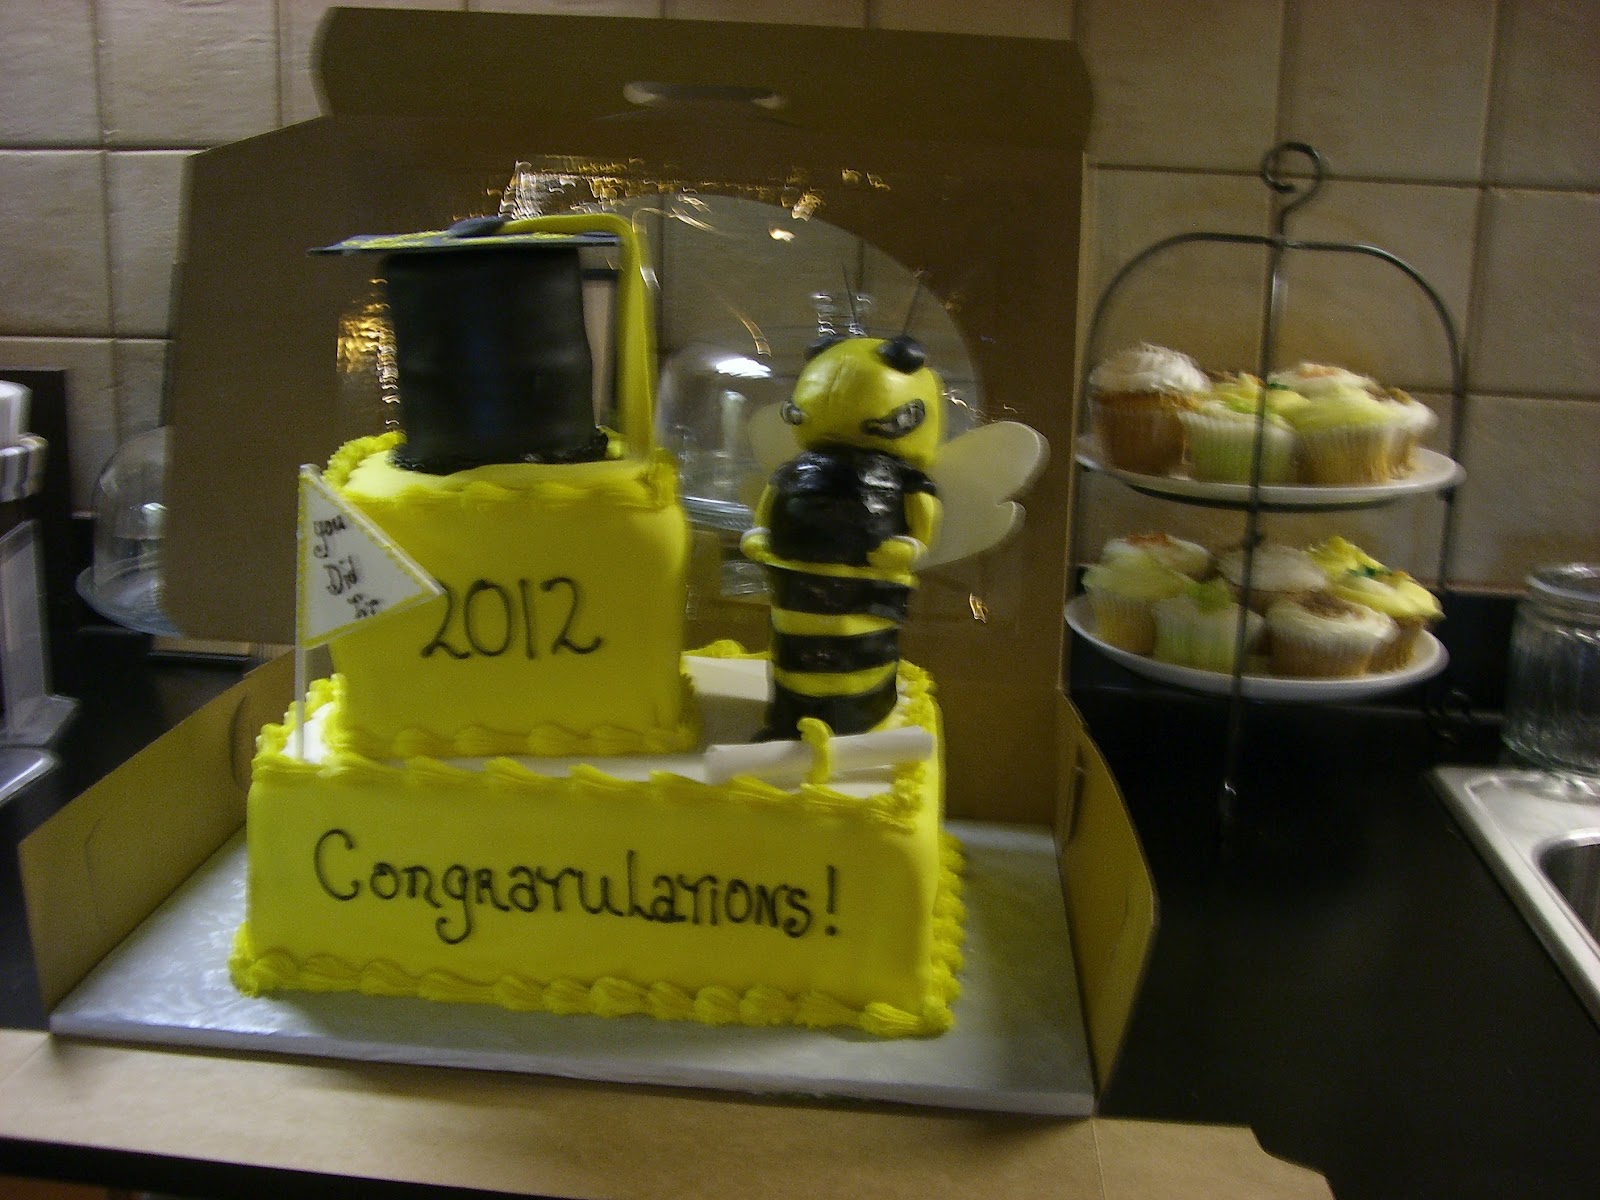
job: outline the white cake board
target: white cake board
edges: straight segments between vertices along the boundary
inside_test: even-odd
[[[615,1082],[888,1101],[966,1109],[1067,1116],[1085,1116],[1093,1111],[1094,1089],[1055,854],[1048,830],[953,821],[967,854],[967,942],[954,1030],[938,1038],[885,1040],[850,1031],[705,1026],[697,1023],[511,1012],[494,1007],[336,993],[284,993],[268,998],[249,998],[235,991],[225,965],[244,907],[243,835],[231,840],[59,1004],[49,1022],[54,1034],[125,1042],[486,1069]]]

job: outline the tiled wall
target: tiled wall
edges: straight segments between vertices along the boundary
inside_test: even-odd
[[[943,0],[470,0],[438,5],[389,0],[389,6],[737,19],[1077,38],[1096,92],[1082,292],[1091,299],[1128,256],[1166,234],[1201,229],[1262,233],[1270,220],[1267,193],[1255,174],[1263,149],[1285,137],[1316,144],[1336,178],[1290,228],[1299,237],[1376,242],[1411,262],[1440,290],[1468,351],[1470,394],[1461,436],[1468,481],[1460,492],[1453,573],[1458,581],[1513,586],[1533,561],[1600,555],[1600,118],[1600,5],[1587,0],[1016,0],[998,6]],[[97,469],[121,440],[159,421],[184,156],[317,113],[307,60],[323,0],[7,0],[0,8],[0,366],[70,371],[74,494],[86,506]],[[1418,291],[1371,261],[1292,258],[1279,358],[1317,357],[1361,369],[1421,394],[1449,415],[1444,343]],[[1101,349],[1138,339],[1164,340],[1219,368],[1255,365],[1263,271],[1252,253],[1195,247],[1139,274],[1108,314]],[[1086,547],[1112,531],[1159,526],[1221,542],[1235,535],[1230,516],[1170,508],[1093,478],[1085,485]],[[1444,506],[1434,500],[1337,518],[1337,527],[1424,575],[1431,570]],[[1319,534],[1328,523],[1293,517],[1271,531],[1290,538]]]

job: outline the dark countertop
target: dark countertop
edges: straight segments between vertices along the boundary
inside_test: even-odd
[[[1102,683],[1075,687],[1075,698],[1123,789],[1156,881],[1161,914],[1155,949],[1121,1059],[1101,1107],[1109,1115],[1248,1124],[1268,1151],[1321,1169],[1339,1197],[1600,1197],[1600,1030],[1432,789],[1426,772],[1443,763],[1493,764],[1499,752],[1497,721],[1454,723],[1452,741],[1439,736],[1418,708],[1247,705],[1232,820],[1219,817],[1228,701]]]
[[[1108,1115],[1250,1125],[1268,1151],[1321,1169],[1339,1197],[1600,1197],[1600,1031],[1426,782],[1427,769],[1443,762],[1492,763],[1499,749],[1493,721],[1455,723],[1455,741],[1442,739],[1417,707],[1244,706],[1246,746],[1230,821],[1218,821],[1227,701],[1138,686],[1115,670],[1087,670],[1074,679],[1074,697],[1122,785],[1156,880],[1161,914],[1155,948],[1124,1050],[1101,1110]],[[103,633],[85,640],[57,689],[82,697],[82,709],[57,748],[62,768],[0,808],[0,836],[10,845],[83,788],[240,676],[240,661],[150,658],[145,639]],[[335,1194],[348,1182],[210,1164],[0,1140],[0,1173],[51,1175],[191,1194]],[[0,1025],[40,1028],[12,855],[0,859]]]

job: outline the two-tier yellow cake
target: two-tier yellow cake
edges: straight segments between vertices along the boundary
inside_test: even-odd
[[[950,1027],[961,936],[959,853],[943,832],[940,721],[928,678],[900,663],[896,703],[877,731],[918,733],[916,753],[852,759],[854,743],[808,725],[795,749],[802,766],[725,771],[717,752],[747,744],[763,726],[772,685],[768,661],[726,644],[683,655],[688,533],[671,460],[650,446],[650,328],[633,232],[615,217],[581,216],[483,224],[427,242],[368,240],[355,248],[382,251],[396,316],[405,433],[356,440],[332,456],[324,481],[440,584],[442,598],[360,624],[333,643],[334,674],[313,684],[303,713],[261,732],[248,802],[247,914],[230,967],[245,993],[340,990],[498,1004],[511,1009],[752,1024],[848,1025],[886,1036],[936,1033]],[[473,449],[501,441],[505,423],[462,418],[488,391],[504,404],[545,403],[546,355],[517,379],[493,379],[440,349],[440,307],[471,354],[523,359],[522,324],[540,319],[552,293],[523,294],[522,267],[600,238],[620,246],[618,428],[590,432],[582,415],[552,436],[548,422],[509,456]],[[433,280],[422,298],[396,294],[410,268],[493,254],[516,295],[485,307],[475,294],[444,304]],[[484,350],[480,334],[509,311],[512,352]],[[409,382],[416,402],[407,410],[406,319],[425,322]],[[569,385],[569,409],[589,406],[587,377]]]

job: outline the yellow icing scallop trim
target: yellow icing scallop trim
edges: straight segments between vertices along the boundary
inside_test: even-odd
[[[535,757],[605,757],[682,752],[699,741],[701,723],[690,680],[685,676],[679,677],[683,694],[678,725],[668,728],[638,730],[609,726],[578,732],[553,722],[542,724],[525,733],[511,733],[479,726],[468,727],[448,736],[418,726],[399,731],[393,738],[382,739],[348,721],[343,701],[346,684],[343,675],[335,675],[330,680],[313,682],[313,697],[320,683],[328,688],[326,701],[334,702],[333,716],[324,726],[325,745],[334,752],[372,758],[481,758],[520,752]],[[520,740],[521,745],[515,752],[507,748]]]
[[[676,464],[667,451],[656,451],[641,459],[608,459],[590,463],[564,464],[560,469],[534,473],[523,463],[491,464],[440,476],[393,467],[388,454],[405,441],[402,433],[395,431],[347,441],[330,459],[324,478],[335,489],[347,489],[358,477],[362,483],[360,507],[376,518],[390,507],[424,514],[431,506],[480,508],[506,504],[537,506],[540,510],[596,508],[611,512],[621,509],[654,512],[674,507],[679,502]]]
[[[889,787],[864,799],[811,780],[790,791],[753,776],[738,776],[718,786],[667,772],[655,772],[649,780],[621,780],[587,764],[573,767],[565,777],[544,774],[503,755],[488,758],[480,770],[441,763],[440,758],[481,756],[459,753],[411,756],[396,760],[382,760],[359,753],[341,733],[337,704],[342,695],[344,680],[337,676],[311,681],[306,707],[308,715],[332,703],[336,706],[325,730],[326,759],[312,764],[288,754],[294,720],[264,726],[259,736],[253,778],[286,778],[335,773],[345,778],[399,788],[434,778],[479,776],[531,795],[567,791],[601,800],[614,796],[637,795],[671,799],[688,806],[718,803],[794,809],[876,823],[902,832],[911,829],[921,808],[928,769],[926,762],[902,763],[894,769]],[[902,661],[900,668],[905,723],[919,725],[938,738],[941,733],[929,675],[920,668]],[[697,657],[764,658],[765,654],[745,652],[736,642],[720,642],[692,653]]]
[[[929,1036],[946,1032],[953,1024],[952,1005],[959,995],[964,908],[961,898],[963,858],[957,839],[944,833],[934,913],[930,982],[918,1012],[874,1001],[856,1009],[817,989],[794,995],[760,984],[743,990],[711,985],[694,991],[661,981],[642,983],[611,977],[588,981],[568,979],[541,980],[519,973],[507,973],[493,982],[477,983],[440,970],[414,975],[380,959],[358,965],[330,955],[312,955],[302,961],[285,952],[254,947],[247,922],[237,932],[228,966],[237,989],[252,997],[283,989],[316,992],[353,991],[368,995],[414,997],[443,1002],[492,1004],[515,1011],[617,1017],[640,1015],[712,1025],[854,1027],[879,1037]]]

